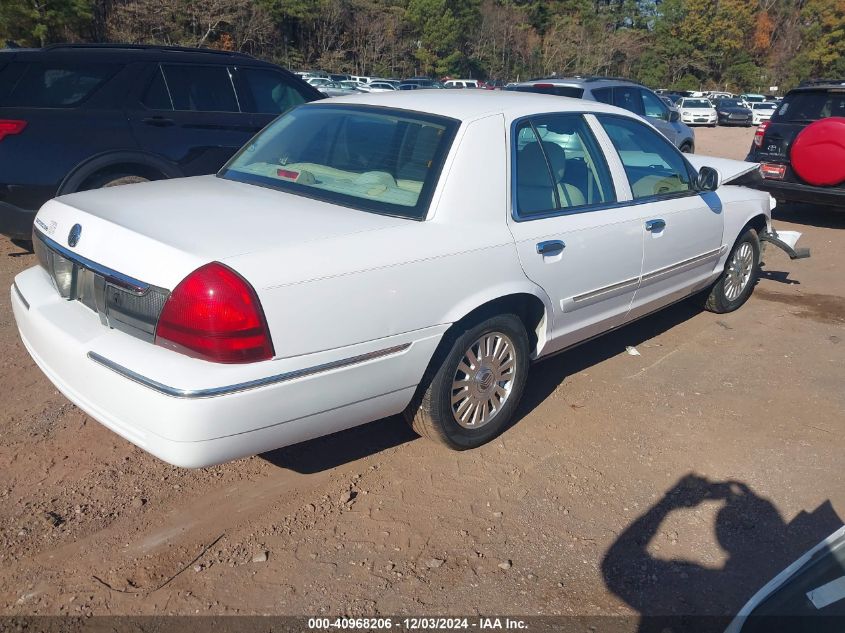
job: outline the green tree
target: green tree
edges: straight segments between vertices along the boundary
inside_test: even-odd
[[[26,46],[44,46],[49,43],[83,38],[87,35],[93,16],[93,0],[0,0],[0,40],[10,40]]]

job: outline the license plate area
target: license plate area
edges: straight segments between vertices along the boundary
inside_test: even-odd
[[[786,165],[767,163],[761,163],[760,170],[763,177],[767,179],[781,180],[784,178],[786,171]]]
[[[33,237],[34,248],[40,264],[48,273],[54,286],[61,297],[69,301],[78,301],[98,315],[102,324],[122,331],[138,338],[153,342],[157,322],[169,294],[167,290],[138,281],[78,256],[36,232]]]

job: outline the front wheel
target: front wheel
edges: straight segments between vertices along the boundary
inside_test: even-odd
[[[759,276],[760,266],[760,244],[758,236],[754,229],[749,228],[740,236],[727,259],[724,271],[711,288],[704,305],[707,310],[716,313],[726,313],[736,310],[745,303],[751,294]]]
[[[462,331],[456,330],[445,340],[426,373],[417,394],[405,412],[405,416],[415,433],[455,450],[464,450],[478,447],[500,434],[511,422],[522,395],[529,367],[529,344],[524,325],[515,314],[503,314],[488,318]]]

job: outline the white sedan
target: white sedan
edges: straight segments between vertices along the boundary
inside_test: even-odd
[[[154,182],[72,194],[48,202],[37,215],[34,242],[40,264],[17,275],[10,296],[23,343],[42,370],[69,399],[113,431],[167,462],[191,468],[267,451],[402,412],[417,432],[456,450],[477,447],[503,431],[513,419],[532,363],[689,296],[716,313],[735,310],[749,298],[759,273],[761,238],[773,240],[768,194],[737,186],[721,186],[720,179],[756,168],[755,164],[683,155],[655,129],[631,113],[605,104],[504,91],[398,91],[371,96],[363,94],[300,106],[285,113],[248,144],[216,175]],[[790,251],[799,234],[781,233],[779,244]]]
[[[772,102],[763,102],[759,103],[752,103],[750,106],[752,113],[752,123],[755,125],[760,125],[764,122],[770,120],[777,108],[777,104]]]
[[[681,120],[688,125],[704,125],[715,126],[718,120],[718,116],[715,108],[711,102],[705,98],[682,98],[677,105],[681,115]]]

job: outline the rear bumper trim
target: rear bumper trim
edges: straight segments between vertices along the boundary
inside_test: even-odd
[[[411,342],[400,345],[314,366],[236,384],[195,390],[185,389],[169,386],[137,373],[92,351],[86,353],[89,359],[134,382],[167,396],[183,399],[200,399],[221,396],[285,382],[334,370],[401,353],[411,347]]]

